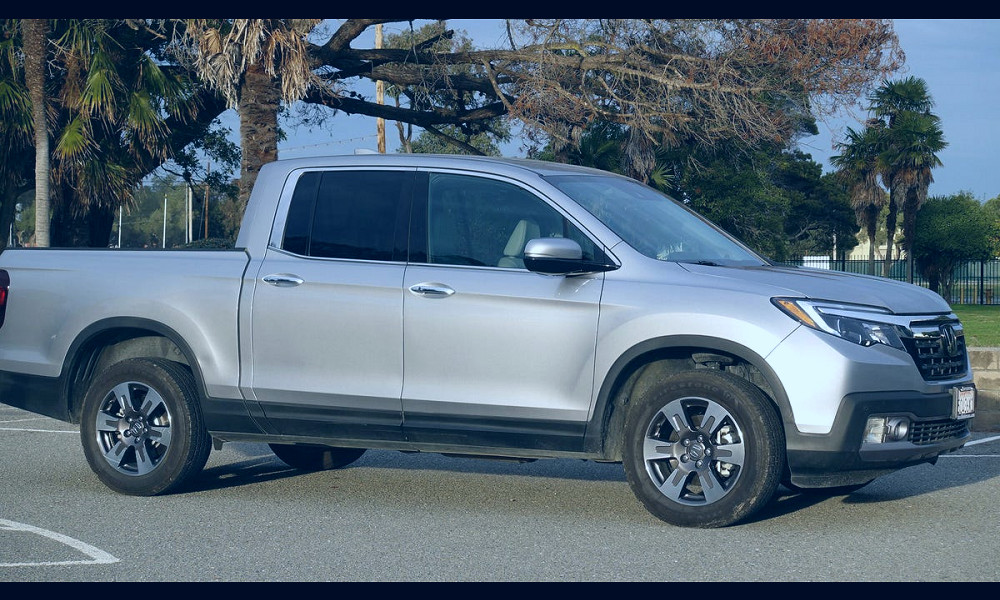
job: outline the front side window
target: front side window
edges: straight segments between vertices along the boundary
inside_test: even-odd
[[[422,252],[410,258],[433,264],[467,265],[512,268],[524,268],[523,255],[525,245],[532,239],[551,237],[568,237],[580,243],[586,260],[593,260],[597,251],[594,243],[555,209],[527,190],[505,182],[473,176],[435,173],[429,176],[426,224],[426,255]]]
[[[397,249],[402,215],[409,205],[413,173],[404,171],[326,171],[305,173],[299,177],[289,208],[282,245],[283,249],[303,256],[385,261],[400,260],[403,252]]]

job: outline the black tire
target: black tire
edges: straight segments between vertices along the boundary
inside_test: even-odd
[[[313,471],[337,469],[344,467],[356,461],[365,453],[365,449],[309,445],[269,444],[270,448],[279,459],[291,467],[302,470]]]
[[[204,468],[211,450],[211,438],[204,426],[196,384],[189,370],[180,364],[166,360],[141,358],[128,360],[112,365],[94,379],[84,399],[81,416],[81,437],[85,456],[91,468],[103,483],[113,490],[127,495],[150,496],[175,491],[187,483]]]
[[[628,481],[635,495],[653,515],[672,525],[707,528],[726,526],[741,521],[760,509],[772,499],[780,483],[784,465],[784,435],[777,411],[761,391],[745,380],[720,371],[696,370],[678,374],[654,386],[633,402],[626,419],[623,461]]]

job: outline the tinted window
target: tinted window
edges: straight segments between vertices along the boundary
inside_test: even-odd
[[[586,259],[593,260],[595,253],[594,244],[564,217],[540,198],[520,187],[500,181],[478,177],[446,174],[431,174],[428,185],[426,262],[437,264],[450,264],[523,268],[523,246],[531,239],[550,237],[570,237],[581,244]]]
[[[303,174],[299,179],[290,205],[282,248],[306,256],[388,261],[393,260],[397,229],[401,214],[408,208],[413,172],[393,171],[328,171]]]
[[[316,197],[321,174],[317,172],[304,173],[298,180],[289,209],[282,248],[291,252],[302,255],[308,255],[309,240]]]

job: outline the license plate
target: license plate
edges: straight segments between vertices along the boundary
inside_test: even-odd
[[[953,406],[952,416],[956,419],[965,419],[975,417],[975,410],[976,388],[970,386],[966,387],[952,388]]]

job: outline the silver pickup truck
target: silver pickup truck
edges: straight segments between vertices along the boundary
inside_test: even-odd
[[[930,462],[966,443],[977,400],[961,324],[941,297],[923,288],[873,277],[776,266],[669,197],[629,179],[596,170],[523,160],[415,155],[365,155],[278,161],[260,171],[234,250],[155,251],[8,249],[0,258],[0,402],[79,424],[84,452],[93,471],[111,490],[147,496],[174,491],[198,476],[212,448],[229,441],[267,442],[280,460],[300,469],[344,468],[369,448],[525,459],[572,458],[621,462],[634,493],[652,514],[676,526],[715,527],[742,521],[771,501],[780,483],[795,490],[852,490],[899,468]]]

